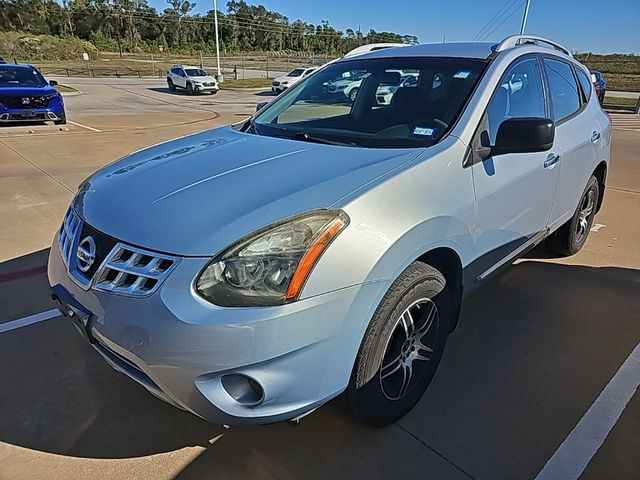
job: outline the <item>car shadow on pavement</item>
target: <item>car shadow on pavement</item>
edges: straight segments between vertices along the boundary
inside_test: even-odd
[[[598,268],[524,260],[510,268],[466,301],[459,327],[450,338],[444,359],[427,394],[408,416],[387,429],[370,429],[355,423],[333,401],[301,421],[297,427],[281,424],[224,429],[162,403],[129,379],[108,367],[94,350],[82,340],[68,320],[61,317],[0,334],[0,377],[3,385],[0,400],[0,443],[71,457],[98,459],[125,459],[173,451],[198,445],[203,452],[183,467],[177,478],[351,478],[361,474],[371,478],[407,478],[419,471],[433,471],[433,478],[465,478],[463,471],[486,478],[532,478],[640,339],[639,304],[640,270],[614,267]],[[26,298],[18,289],[28,290],[32,298],[47,298],[46,278],[36,277],[0,283],[0,288],[15,292],[14,298]],[[17,263],[29,265],[29,258],[23,257]],[[0,273],[8,270],[0,263]]]
[[[175,96],[180,96],[195,97],[200,96],[204,97],[209,96],[214,96],[210,93],[202,94],[204,93],[199,93],[195,95],[188,95],[184,89],[177,89],[173,91],[166,87],[150,87],[145,90],[153,91],[153,92],[165,94]]]
[[[254,93],[255,96],[264,97],[274,97],[278,96],[278,93],[270,91],[271,90],[264,90],[266,91],[262,91]]]

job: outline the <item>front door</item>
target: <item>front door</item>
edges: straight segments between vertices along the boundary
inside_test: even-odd
[[[472,165],[477,207],[475,229],[476,253],[481,265],[491,266],[544,235],[553,203],[558,177],[558,169],[553,156],[561,154],[557,141],[549,152],[506,154],[487,158]],[[486,138],[494,146],[499,125],[507,119],[528,117],[549,118],[548,109],[546,105],[539,58],[532,56],[518,61],[507,69],[486,110],[482,125],[477,134]]]

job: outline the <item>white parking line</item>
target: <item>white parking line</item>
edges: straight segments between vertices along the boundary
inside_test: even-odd
[[[557,479],[570,480],[578,479],[603,443],[640,385],[640,344],[638,344],[586,413],[538,474],[535,480],[553,480]]]
[[[58,309],[53,309],[47,311],[41,312],[36,314],[0,324],[0,333],[4,333],[19,328],[30,325],[57,317],[61,315]]]
[[[87,129],[94,132],[101,132],[101,130],[91,127],[72,121],[68,120],[68,123]]]

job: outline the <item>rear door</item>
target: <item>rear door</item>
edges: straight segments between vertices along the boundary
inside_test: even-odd
[[[515,254],[520,250],[542,238],[545,233],[554,198],[558,176],[557,165],[546,160],[560,153],[556,143],[549,152],[507,154],[487,158],[483,160],[474,159],[472,167],[476,194],[476,242],[478,258],[483,259],[478,265],[491,266]],[[519,59],[507,69],[491,99],[473,143],[477,144],[482,136],[488,136],[489,145],[494,145],[498,128],[507,119],[528,117],[549,118],[541,69],[540,59],[535,55]]]
[[[181,88],[186,88],[186,82],[187,78],[186,74],[182,68],[176,66],[175,71],[176,75],[174,83],[178,86],[183,87]]]
[[[551,215],[550,226],[552,230],[569,220],[573,215],[596,162],[597,153],[602,134],[600,126],[589,111],[571,64],[556,57],[544,56],[543,61],[544,69],[549,95],[552,118],[556,125],[556,140],[561,146],[562,154],[558,164],[559,176],[557,192]]]

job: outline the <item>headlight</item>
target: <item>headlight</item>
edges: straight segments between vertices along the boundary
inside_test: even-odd
[[[282,85],[288,85],[289,83],[289,81],[285,81],[280,84]]]
[[[196,290],[203,297],[216,305],[229,307],[281,305],[296,299],[315,264],[327,247],[349,222],[345,212],[332,210],[320,210],[298,216],[257,231],[230,247],[211,261],[200,274],[196,281]]]

